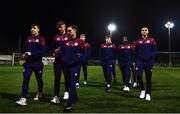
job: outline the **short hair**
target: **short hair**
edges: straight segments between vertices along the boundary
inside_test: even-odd
[[[80,36],[85,36],[85,34],[80,34]]]
[[[142,26],[141,29],[144,28],[150,29],[147,27],[149,26]]]
[[[35,26],[39,27],[37,28],[40,29],[40,25],[38,24],[31,24],[31,28],[35,27]]]
[[[61,20],[57,22],[57,28],[58,28],[62,25],[66,25],[65,21],[64,21]]]
[[[71,28],[76,30],[77,31],[78,30],[78,26],[76,25],[70,25],[67,27],[71,27]]]
[[[124,35],[123,38],[125,37],[128,38],[128,35]]]
[[[110,38],[112,37],[109,35],[105,35],[105,39]]]

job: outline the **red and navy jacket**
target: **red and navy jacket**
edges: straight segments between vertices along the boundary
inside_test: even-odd
[[[58,35],[53,38],[53,41],[54,49],[59,49],[57,48],[61,49],[64,45],[64,42],[68,40],[68,38],[66,34],[62,35]],[[61,55],[61,51],[58,52],[60,53],[55,53],[55,57],[60,57]]]
[[[116,45],[112,43],[103,43],[102,45],[101,43],[100,52],[100,60],[103,65],[105,63],[111,61],[115,63],[116,57]]]
[[[62,58],[61,60],[66,64],[70,66],[79,65],[80,65],[80,55],[79,57],[78,53],[82,53],[84,44],[84,41],[79,39],[80,38],[70,39],[69,37],[69,41],[68,39],[64,44],[64,45],[61,50],[62,50]]]
[[[84,43],[83,48],[81,53],[79,53],[81,62],[87,62],[91,54],[91,47],[89,43],[85,42]]]
[[[157,51],[157,45],[155,40],[153,39],[155,38],[149,37],[148,37],[144,39],[143,38],[139,38],[135,43],[135,56],[136,60],[144,60],[142,61],[146,60],[145,61],[154,59],[155,55],[156,57]]]
[[[29,56],[26,58],[26,62],[28,63],[32,63],[42,61],[42,57],[46,50],[46,47],[45,38],[39,35],[37,36],[31,36],[27,37],[27,38],[24,49],[23,48],[23,53],[26,52],[31,52],[31,56]]]
[[[133,58],[133,46],[127,42],[125,43],[124,43],[118,46],[118,60],[119,64],[128,62],[132,62]]]

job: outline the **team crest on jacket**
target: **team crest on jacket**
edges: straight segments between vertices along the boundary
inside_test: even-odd
[[[35,42],[38,43],[39,41],[39,39],[36,39]]]
[[[78,46],[78,43],[76,42],[75,41],[74,46]]]
[[[66,41],[69,39],[66,37],[63,39]]]
[[[140,44],[143,44],[143,41],[139,41]]]
[[[60,41],[60,38],[58,36],[57,41]]]
[[[150,43],[150,40],[147,40],[147,43]]]
[[[104,48],[107,48],[109,46],[103,45]]]
[[[28,40],[29,43],[33,42],[31,41],[33,40]]]
[[[67,46],[70,46],[70,43],[66,43]]]

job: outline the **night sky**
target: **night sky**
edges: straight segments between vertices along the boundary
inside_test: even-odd
[[[88,42],[92,45],[93,49],[93,55],[95,58],[98,54],[98,50],[99,46],[104,40],[104,36],[109,33],[107,26],[110,22],[114,22],[117,26],[117,30],[113,34],[113,40],[115,44],[120,44],[122,39],[122,35],[128,35],[130,43],[135,40],[140,36],[140,28],[143,24],[149,26],[151,34],[149,35],[155,38],[158,44],[158,51],[168,51],[168,34],[167,30],[163,25],[168,21],[173,21],[175,25],[171,32],[172,44],[172,51],[180,51],[180,45],[179,47],[180,39],[180,3],[176,0],[116,0],[61,0],[57,1],[51,0],[46,1],[30,0],[19,1],[17,0],[7,0],[0,3],[0,26],[0,53],[7,53],[15,51],[19,51],[18,50],[19,39],[21,38],[21,49],[23,46],[23,44],[27,36],[30,35],[30,25],[33,23],[39,23],[41,27],[41,34],[46,37],[47,43],[49,47],[49,53],[51,50],[52,44],[51,44],[53,36],[57,34],[56,26],[57,20],[65,20],[69,24],[75,24],[79,26],[79,30],[78,34],[85,33],[87,37]]]

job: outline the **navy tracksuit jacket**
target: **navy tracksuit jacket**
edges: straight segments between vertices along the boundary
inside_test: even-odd
[[[28,91],[29,87],[29,83],[30,77],[32,73],[33,72],[34,72],[37,80],[38,86],[38,92],[42,92],[43,86],[42,74],[43,68],[42,57],[44,53],[46,50],[46,46],[44,37],[43,37],[39,35],[37,36],[30,36],[27,38],[25,46],[23,50],[23,54],[25,52],[31,52],[31,56],[29,56],[26,58],[25,59],[25,63],[23,64],[24,68],[23,77],[22,94],[22,97],[26,98]]]
[[[118,46],[118,61],[120,69],[122,73],[123,82],[125,86],[129,87],[129,83],[131,70],[132,61],[133,53],[133,46],[130,44],[126,42],[127,43],[124,43]]]
[[[142,78],[143,68],[145,68],[146,80],[147,87],[146,92],[147,94],[151,94],[151,88],[152,84],[151,80],[152,76],[153,60],[155,58],[157,51],[157,45],[155,39],[151,37],[148,37],[144,39],[143,38],[139,38],[135,43],[135,51],[136,63],[136,67],[138,82],[140,86],[141,90],[145,90],[144,84]]]
[[[76,88],[76,83],[79,73],[80,69],[79,71],[80,61],[80,56],[77,54],[82,52],[80,51],[84,51],[83,50],[84,41],[83,41],[78,38],[73,39],[69,38],[69,40],[65,42],[65,43],[62,49],[61,48],[62,54],[62,61],[64,62],[65,68],[65,72],[69,73],[67,74],[69,82],[70,87],[69,90],[69,98],[67,102],[67,105],[72,105],[72,104],[77,97]]]
[[[54,96],[59,96],[60,86],[61,74],[63,70],[64,75],[65,85],[65,91],[69,91],[69,86],[66,74],[64,71],[64,65],[62,61],[61,60],[61,49],[64,45],[64,41],[65,43],[68,39],[67,35],[65,34],[61,35],[59,35],[55,36],[53,40],[54,48],[54,49],[58,49],[60,50],[56,53],[55,54],[54,69],[54,74],[55,78],[54,83]]]
[[[116,48],[115,44],[109,43],[103,43],[102,45],[101,43],[100,52],[100,59],[102,67],[104,73],[104,77],[107,84],[111,84],[112,77],[111,76],[111,72],[115,69],[113,69],[115,64],[116,58]]]
[[[84,41],[84,45],[82,50],[81,53],[78,53],[80,57],[80,70],[82,65],[84,76],[84,81],[87,81],[87,70],[88,60],[90,56],[91,52],[91,47],[89,43],[85,42]],[[79,82],[80,74],[77,81],[78,84]]]

